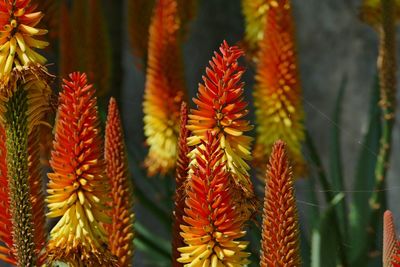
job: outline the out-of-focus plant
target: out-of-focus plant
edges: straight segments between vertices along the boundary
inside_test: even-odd
[[[277,139],[283,139],[287,144],[289,158],[293,161],[294,175],[296,178],[305,174],[305,161],[302,154],[301,147],[305,138],[303,121],[304,119],[304,112],[302,104],[301,89],[299,78],[297,58],[294,36],[294,25],[290,1],[267,1],[270,7],[266,16],[266,20],[264,38],[260,40],[259,44],[260,48],[259,59],[257,66],[257,73],[255,77],[256,83],[254,91],[254,101],[256,110],[257,134],[254,156],[256,165],[261,165],[263,170],[267,161],[268,156],[271,152],[273,144]]]
[[[152,176],[159,173],[164,175],[173,170],[175,166],[177,158],[177,149],[179,130],[179,112],[181,103],[185,96],[186,89],[185,88],[183,74],[183,65],[180,47],[180,38],[179,34],[180,24],[176,0],[159,0],[156,5],[151,22],[149,38],[149,52],[147,68],[146,83],[143,106],[144,118],[144,131],[146,138],[146,142],[149,147],[149,151],[145,162],[149,175]]]

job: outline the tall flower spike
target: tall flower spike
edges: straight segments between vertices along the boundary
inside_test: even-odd
[[[48,217],[52,218],[61,217],[57,224],[52,228],[48,245],[49,261],[61,260],[76,266],[115,266],[115,262],[107,248],[108,240],[103,224],[111,223],[111,219],[107,214],[107,208],[109,189],[109,184],[105,171],[105,164],[103,156],[103,143],[100,135],[99,122],[96,103],[95,92],[91,85],[88,85],[86,75],[79,73],[71,73],[68,80],[64,80],[63,89],[59,96],[58,117],[55,128],[55,139],[50,164],[54,172],[48,174],[49,180],[47,191],[49,195],[47,199],[49,211]]]
[[[181,256],[178,250],[179,247],[183,247],[185,243],[184,242],[182,237],[180,234],[180,225],[184,224],[183,219],[185,204],[185,188],[187,181],[190,160],[189,159],[188,154],[190,150],[187,144],[187,139],[189,136],[189,132],[187,128],[188,112],[187,106],[185,102],[182,102],[181,109],[181,115],[180,130],[178,146],[178,155],[176,171],[175,177],[176,185],[176,191],[174,199],[175,203],[173,214],[172,247],[172,266],[178,267],[183,265],[176,260]]]
[[[260,266],[264,267],[287,266],[285,267],[296,266],[300,266],[299,231],[297,210],[294,193],[292,172],[288,162],[288,158],[286,152],[286,146],[282,141],[278,141],[274,144],[267,169],[263,216],[261,249]]]
[[[264,37],[264,31],[266,23],[266,16],[269,6],[267,0],[242,0],[242,12],[244,16],[245,22],[245,35],[244,39],[246,51],[247,55],[251,57],[255,62],[259,49],[260,43]]]
[[[393,219],[393,215],[391,211],[387,210],[384,214],[383,231],[383,256],[382,254],[383,267],[393,267],[392,263],[397,252],[399,248],[397,242],[397,237],[394,223]]]
[[[111,210],[112,224],[107,228],[109,236],[109,244],[112,254],[116,256],[120,267],[125,267],[132,266],[132,261],[134,250],[133,246],[134,232],[133,226],[135,217],[133,213],[133,207],[132,184],[129,178],[127,157],[122,126],[117,104],[115,99],[111,98],[109,103],[107,120],[106,125],[105,148],[105,155],[107,175],[111,183],[111,189],[112,205]]]
[[[185,214],[183,218],[185,224],[181,225],[182,233],[186,246],[179,248],[181,255],[177,262],[186,264],[183,266],[244,266],[250,263],[248,259],[250,254],[244,251],[248,245],[247,241],[237,240],[247,233],[243,230],[244,222],[240,217],[237,205],[233,198],[232,190],[229,188],[232,184],[223,161],[224,154],[220,147],[220,140],[209,131],[201,142],[202,146],[198,148],[198,152],[196,156],[197,165],[192,165],[193,174],[188,182],[187,191]]]
[[[9,74],[14,66],[25,66],[32,62],[43,65],[47,59],[34,50],[45,48],[48,44],[47,42],[37,39],[37,36],[43,35],[47,33],[47,30],[35,28],[42,18],[43,16],[41,12],[35,12],[35,7],[32,5],[30,0],[5,0],[0,2],[0,28],[2,29],[0,32],[0,77]]]
[[[12,219],[10,209],[9,191],[9,187],[7,175],[6,148],[6,136],[5,129],[0,126],[0,222],[0,242],[4,245],[0,245],[0,259],[11,264],[16,264],[15,258],[13,254],[13,248],[12,225]]]
[[[165,174],[172,170],[175,166],[177,157],[177,146],[179,131],[179,114],[180,106],[185,94],[183,78],[183,71],[179,40],[179,32],[180,24],[179,20],[176,0],[159,0],[154,11],[150,28],[148,64],[147,66],[146,85],[143,107],[144,113],[144,130],[147,144],[149,145],[149,151],[145,162],[149,175],[153,175],[157,173]]]
[[[245,70],[237,64],[238,59],[243,55],[243,51],[235,46],[231,47],[224,41],[220,47],[220,54],[215,51],[214,56],[210,62],[210,68],[206,68],[206,72],[207,76],[203,76],[204,84],[199,84],[198,95],[193,100],[198,109],[191,109],[187,128],[192,132],[192,136],[188,138],[188,146],[195,146],[199,145],[206,137],[207,132],[209,131],[218,136],[220,149],[224,151],[222,160],[226,161],[226,168],[233,178],[236,186],[243,192],[246,198],[254,198],[253,188],[248,171],[249,167],[246,161],[251,159],[250,147],[252,138],[243,134],[253,128],[243,117],[248,114],[247,105],[243,98],[243,88],[244,84],[240,81]],[[191,153],[191,158],[196,159],[197,147],[194,147]]]
[[[293,162],[293,170],[296,177],[304,174],[306,168],[304,159],[301,150],[301,145],[305,138],[303,121],[304,119],[304,112],[302,104],[301,90],[297,65],[297,60],[295,48],[294,29],[290,0],[269,0],[270,9],[267,13],[267,23],[265,29],[265,38],[262,40],[256,77],[256,84],[254,90],[254,97],[256,112],[257,132],[256,145],[254,151],[255,163],[259,166],[261,170],[265,168],[264,163],[271,151],[272,146],[276,139],[283,139],[287,144],[288,153],[290,158]]]

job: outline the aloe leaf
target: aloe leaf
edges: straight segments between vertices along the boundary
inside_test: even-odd
[[[134,239],[138,239],[144,247],[144,252],[148,253],[151,256],[153,252],[156,252],[165,258],[169,260],[171,259],[171,247],[170,242],[166,240],[157,235],[154,234],[139,222],[136,222],[135,225],[136,238]]]
[[[344,193],[340,193],[335,195],[326,211],[322,215],[318,224],[314,227],[312,231],[311,254],[311,267],[336,267],[339,260],[339,248],[342,244],[339,243],[337,231],[333,230],[339,228],[332,228],[332,224],[335,220],[336,209],[344,200]]]
[[[368,222],[371,212],[368,200],[370,198],[375,185],[375,174],[374,172],[377,160],[377,156],[379,149],[379,141],[381,137],[382,131],[380,120],[381,116],[381,111],[378,105],[379,99],[379,84],[377,78],[371,92],[371,99],[369,111],[369,122],[368,129],[361,144],[361,148],[357,165],[355,178],[353,188],[354,192],[352,198],[353,200],[350,206],[350,227],[351,231],[350,240],[352,249],[351,258],[352,262],[357,259],[365,259],[367,251],[366,244],[366,240],[368,236],[367,230]]]
[[[333,124],[331,129],[332,133],[330,143],[330,158],[329,156],[330,162],[329,168],[330,172],[330,178],[332,182],[332,189],[336,192],[343,192],[345,187],[344,184],[341,151],[341,119],[343,99],[347,82],[347,78],[344,78],[341,83],[338,95],[335,104],[333,116]],[[340,229],[343,237],[346,238],[347,236],[347,228],[348,222],[346,206],[346,202],[344,201],[337,206],[337,211]]]

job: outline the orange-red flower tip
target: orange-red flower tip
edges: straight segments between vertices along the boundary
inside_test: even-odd
[[[299,232],[298,217],[293,185],[293,180],[291,167],[289,166],[285,142],[278,141],[274,144],[267,169],[263,215],[261,250],[260,262],[260,266],[264,267],[275,266],[300,266]]]
[[[158,173],[163,175],[173,170],[175,166],[177,158],[177,146],[179,131],[179,124],[180,106],[185,94],[181,56],[179,41],[179,32],[180,24],[176,0],[161,0],[157,2],[153,15],[150,28],[146,82],[144,101],[143,105],[144,117],[144,130],[149,151],[145,162],[149,175],[154,175]]]
[[[34,50],[36,49],[44,49],[48,44],[47,42],[37,39],[37,37],[46,34],[48,30],[35,28],[43,17],[43,13],[35,11],[35,6],[31,4],[31,0],[6,0],[0,2],[0,27],[2,30],[0,33],[0,77],[9,74],[14,66],[25,66],[31,63],[38,63],[42,65],[46,62],[46,59],[41,55]]]
[[[186,265],[184,266],[243,266],[249,263],[249,253],[244,252],[249,242],[238,240],[246,234],[243,228],[244,222],[239,213],[240,212],[230,190],[231,182],[223,160],[224,154],[220,147],[220,139],[209,131],[205,135],[204,140],[201,140],[202,147],[199,147],[196,156],[197,164],[192,166],[193,173],[188,181],[187,190],[185,214],[183,218],[184,222],[181,226],[181,235],[184,239],[186,245],[178,249],[182,256],[177,261]]]
[[[250,149],[252,138],[244,134],[252,129],[249,121],[243,118],[248,114],[247,104],[244,100],[243,93],[243,88],[244,84],[240,81],[245,70],[238,64],[238,59],[243,55],[243,51],[236,46],[229,46],[225,40],[219,48],[219,53],[215,52],[214,56],[210,62],[210,67],[206,67],[206,76],[203,76],[203,84],[199,85],[197,97],[193,99],[198,108],[191,110],[187,128],[193,133],[188,139],[189,146],[198,146],[206,137],[207,132],[209,131],[218,136],[220,149],[224,151],[222,159],[226,162],[226,168],[233,178],[237,187],[241,189],[246,198],[254,196],[252,184],[249,177],[249,164],[245,161],[251,159]],[[198,148],[194,147],[191,153],[191,157],[195,160]]]
[[[255,163],[263,169],[276,139],[283,139],[286,143],[289,156],[293,163],[295,177],[303,175],[306,169],[305,162],[301,150],[301,145],[305,138],[303,121],[304,119],[304,112],[302,104],[301,88],[300,84],[295,43],[294,25],[291,7],[289,0],[278,1],[270,0],[268,3],[270,7],[267,13],[267,22],[265,28],[265,37],[260,43],[259,61],[257,66],[256,83],[254,90],[255,113],[257,124],[257,133],[256,144],[254,152]]]
[[[49,180],[47,191],[49,195],[47,199],[49,211],[48,218],[62,217],[51,231],[48,247],[49,261],[60,260],[80,266],[113,266],[115,263],[108,249],[108,239],[103,225],[111,223],[111,219],[108,215],[109,183],[106,176],[103,152],[103,142],[100,133],[95,94],[95,90],[89,85],[85,74],[73,73],[63,81],[63,89],[59,96],[58,116],[55,127],[55,139],[50,163],[53,172],[48,174]]]
[[[111,213],[112,223],[107,228],[109,236],[109,244],[111,252],[116,257],[120,267],[127,267],[132,266],[132,260],[134,252],[133,242],[134,236],[134,223],[135,217],[133,211],[133,197],[132,193],[133,187],[129,177],[127,157],[121,120],[116,100],[111,98],[109,104],[106,124],[105,147],[105,155],[107,175],[110,180],[111,186]]]

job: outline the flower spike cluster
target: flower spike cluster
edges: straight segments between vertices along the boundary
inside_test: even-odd
[[[48,30],[36,28],[37,25],[43,17],[43,13],[35,11],[35,6],[31,4],[31,0],[4,0],[0,2],[0,77],[9,74],[14,66],[26,66],[32,62],[43,65],[47,59],[34,50],[45,48],[49,43],[38,39],[36,37],[46,34]]]
[[[144,116],[144,130],[149,150],[145,163],[148,170],[149,175],[154,175],[158,173],[165,174],[172,170],[175,166],[177,157],[177,146],[179,131],[179,124],[180,106],[185,94],[183,78],[183,72],[179,42],[179,35],[180,23],[176,0],[159,0],[155,8],[150,26],[149,47],[145,93],[143,106]]]
[[[132,261],[134,250],[133,246],[134,232],[133,226],[135,217],[133,213],[133,206],[132,185],[129,179],[127,156],[123,135],[122,125],[116,101],[114,98],[111,98],[109,103],[107,120],[106,125],[105,148],[105,155],[107,175],[110,180],[111,186],[111,196],[112,200],[111,213],[112,221],[111,225],[107,228],[109,236],[109,241],[111,253],[116,257],[120,267],[128,267],[132,266]]]
[[[183,218],[185,224],[181,225],[182,233],[186,246],[179,248],[181,256],[177,261],[186,265],[183,266],[243,266],[249,263],[249,253],[245,252],[248,242],[238,240],[246,234],[243,228],[244,221],[240,217],[237,205],[233,198],[232,191],[230,187],[232,185],[222,159],[225,155],[220,148],[220,141],[216,135],[208,132],[204,140],[201,140],[202,146],[198,148],[198,152],[196,156],[197,165],[192,165],[193,174],[188,182],[187,191],[185,214]]]
[[[281,139],[287,143],[289,156],[293,163],[295,178],[305,173],[305,162],[301,150],[301,145],[305,138],[303,121],[304,117],[295,46],[293,21],[290,0],[268,0],[270,7],[267,13],[267,23],[265,29],[265,37],[260,45],[260,52],[256,78],[256,84],[254,90],[254,98],[256,111],[257,133],[256,144],[254,152],[255,163],[262,169],[265,169],[264,163],[270,153],[275,140]]]
[[[392,263],[395,259],[396,254],[399,249],[398,244],[395,226],[394,224],[393,215],[391,211],[387,210],[384,214],[383,223],[383,253],[382,255],[383,267],[393,267]]]
[[[182,266],[183,265],[176,260],[181,256],[177,248],[184,246],[184,242],[182,237],[180,234],[180,225],[184,223],[183,219],[185,204],[185,197],[186,193],[185,190],[187,182],[190,160],[187,154],[190,152],[189,148],[187,144],[187,139],[190,135],[190,133],[186,127],[188,118],[188,110],[187,106],[184,101],[181,106],[181,115],[180,130],[178,146],[178,155],[175,178],[176,184],[176,189],[174,199],[173,224],[172,241],[172,253],[173,261],[172,263],[174,267]]]
[[[192,132],[192,136],[188,138],[188,146],[198,146],[206,137],[207,132],[209,131],[218,136],[220,149],[224,151],[222,160],[226,161],[226,167],[228,171],[232,176],[236,186],[243,192],[246,198],[252,198],[254,194],[248,171],[250,167],[246,161],[251,159],[250,147],[252,138],[244,134],[253,128],[244,117],[248,114],[247,105],[243,98],[244,84],[240,81],[245,70],[238,63],[238,59],[243,55],[243,51],[235,46],[230,46],[224,41],[220,47],[220,53],[215,52],[214,56],[210,62],[210,67],[206,69],[206,76],[203,76],[204,84],[199,84],[197,98],[192,99],[197,106],[197,109],[191,109],[187,128]],[[197,147],[195,147],[190,154],[193,160],[196,156]]]
[[[96,104],[95,91],[87,82],[86,74],[72,73],[69,80],[64,80],[63,89],[59,97],[58,117],[55,128],[55,139],[50,164],[54,172],[48,174],[49,180],[47,192],[50,194],[47,198],[49,212],[47,216],[51,218],[62,217],[51,231],[51,236],[48,246],[49,261],[60,260],[79,266],[114,266],[115,263],[107,249],[108,239],[103,224],[111,223],[111,219],[107,214],[107,207],[109,188],[109,182],[106,176],[103,154],[103,143],[100,135],[99,122]]]
[[[263,215],[262,234],[260,264],[262,267],[285,266],[291,267],[300,266],[299,232],[298,217],[293,185],[293,180],[291,168],[289,165],[285,145],[282,141],[278,141],[274,144],[267,169]]]

